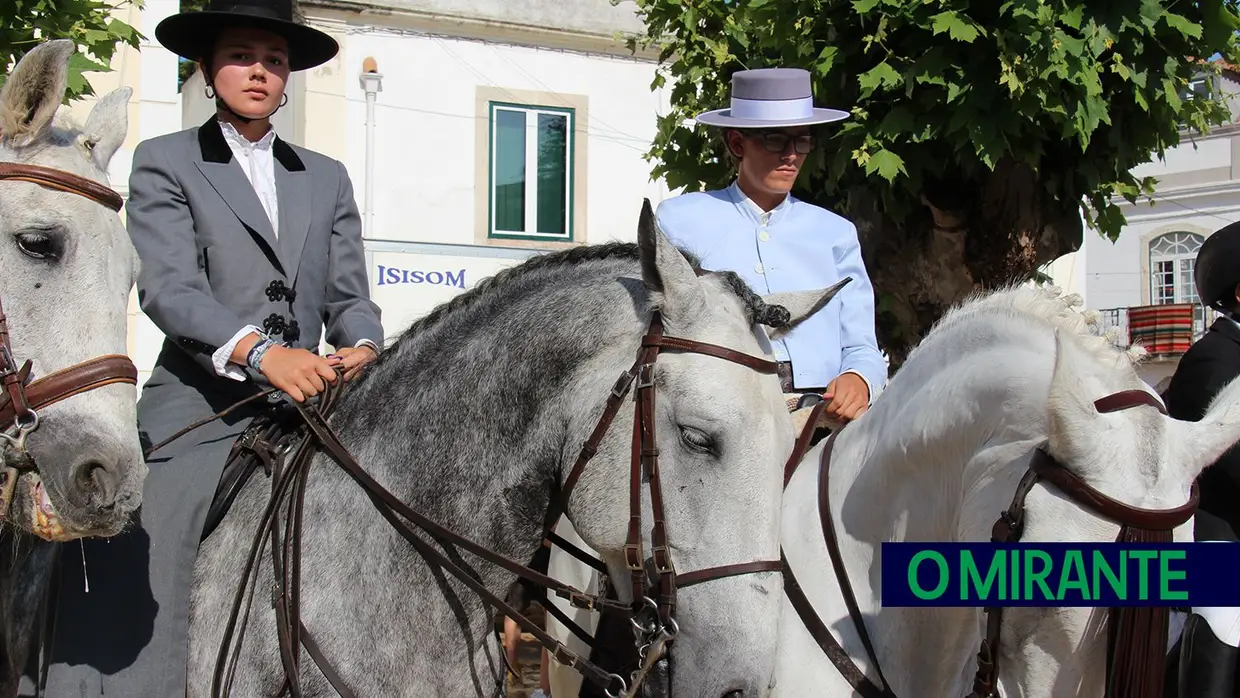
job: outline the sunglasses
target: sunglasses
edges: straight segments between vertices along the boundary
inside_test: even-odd
[[[793,143],[795,152],[799,154],[809,154],[813,149],[815,144],[813,136],[808,134],[794,135],[781,132],[760,132],[743,133],[744,137],[760,141],[766,151],[773,153],[782,153],[786,152],[789,142]]]

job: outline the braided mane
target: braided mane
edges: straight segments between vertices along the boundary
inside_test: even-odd
[[[472,306],[484,298],[501,291],[514,282],[534,272],[552,267],[573,266],[592,262],[616,259],[639,261],[639,252],[637,243],[609,242],[600,244],[576,247],[535,256],[515,266],[504,269],[480,281],[472,288],[453,297],[407,327],[383,355],[393,353],[413,336],[440,323],[446,318]],[[753,291],[739,275],[731,271],[709,272],[723,282],[724,287],[732,291],[741,302],[751,321],[777,327],[787,324],[789,313],[782,306],[768,306],[757,293]],[[703,273],[698,257],[683,248],[681,253],[697,273]]]

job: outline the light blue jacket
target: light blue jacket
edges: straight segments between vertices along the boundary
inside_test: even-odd
[[[759,294],[826,288],[848,275],[853,279],[826,307],[773,346],[778,360],[791,362],[795,388],[825,387],[844,371],[859,374],[870,387],[871,401],[884,388],[887,378],[887,363],[876,344],[874,291],[863,262],[855,226],[843,217],[790,196],[770,212],[764,212],[733,183],[727,189],[686,194],[661,202],[655,215],[660,228],[675,244],[697,255],[705,269],[735,271]]]

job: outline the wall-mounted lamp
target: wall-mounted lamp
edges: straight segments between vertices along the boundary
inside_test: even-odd
[[[374,193],[375,109],[377,94],[382,91],[382,74],[378,72],[377,61],[369,55],[363,62],[359,82],[366,95],[366,171],[363,237],[374,237],[374,210],[373,197]]]

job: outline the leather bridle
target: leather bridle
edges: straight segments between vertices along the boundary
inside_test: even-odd
[[[1040,447],[1036,450],[1028,468],[1017,487],[1009,508],[1002,512],[992,528],[992,543],[1018,542],[1023,534],[1025,497],[1040,480],[1056,487],[1074,503],[1122,525],[1116,542],[1171,542],[1173,529],[1189,520],[1196,511],[1199,498],[1196,482],[1192,486],[1189,501],[1180,507],[1164,510],[1151,510],[1126,505],[1094,489]],[[848,682],[863,698],[896,698],[876,656],[840,553],[829,498],[830,455],[839,430],[831,434],[824,446],[819,465],[819,514],[823,534],[841,592],[869,660],[880,680],[876,686],[846,653],[813,608],[787,562],[783,561],[786,594],[810,634]],[[1162,695],[1165,651],[1170,609],[1162,606],[1109,609],[1107,698],[1155,698]],[[971,692],[965,698],[999,698],[997,679],[1002,607],[985,608],[986,632],[977,656],[977,667]],[[1141,406],[1151,406],[1166,414],[1163,404],[1144,390],[1126,390],[1103,397],[1093,404],[1098,412],[1105,413]],[[791,470],[785,479],[785,487],[792,476]]]
[[[0,447],[7,446],[17,452],[18,460],[5,459],[3,471],[0,475],[0,521],[8,516],[16,481],[22,470],[38,470],[26,447],[26,438],[40,426],[39,410],[79,394],[109,385],[120,383],[137,384],[137,369],[126,355],[105,355],[81,362],[31,381],[33,362],[29,359],[19,365],[12,348],[6,314],[0,301],[0,425],[6,425],[0,433]],[[113,190],[97,182],[66,171],[30,164],[2,162],[0,166],[0,180],[23,181],[81,196],[119,213],[123,205],[123,198]]]
[[[670,654],[670,647],[678,632],[675,617],[678,589],[729,577],[782,570],[779,560],[754,561],[677,573],[669,548],[655,427],[655,365],[662,352],[684,352],[716,357],[765,374],[777,374],[778,363],[716,345],[665,335],[660,313],[653,314],[634,363],[612,386],[604,410],[547,511],[543,536],[547,542],[563,541],[551,530],[567,506],[571,494],[627,397],[635,390],[630,485],[630,519],[623,554],[634,587],[630,604],[586,593],[488,549],[440,525],[405,504],[367,474],[349,452],[327,420],[343,381],[332,384],[312,402],[292,403],[311,435],[303,439],[296,431],[275,447],[243,434],[237,448],[253,450],[272,475],[272,495],[249,552],[242,581],[237,590],[217,657],[212,686],[212,696],[227,695],[231,690],[265,539],[270,542],[275,578],[273,594],[280,651],[286,677],[283,690],[298,698],[303,694],[300,682],[301,646],[339,695],[349,698],[355,695],[325,656],[300,617],[300,543],[302,502],[313,456],[321,447],[368,495],[378,512],[415,548],[427,563],[448,573],[530,633],[558,663],[573,668],[612,697],[633,696],[649,668]],[[586,610],[606,608],[629,617],[643,665],[628,681],[575,653],[489,589],[471,572],[422,538],[424,533],[446,547],[459,547]],[[649,482],[653,523],[649,559],[643,551],[641,528],[641,489],[643,477]],[[147,455],[183,435],[242,406],[278,392],[273,388],[248,398],[218,414],[187,427],[147,451]],[[786,473],[805,455],[817,419],[810,420],[785,468]]]

